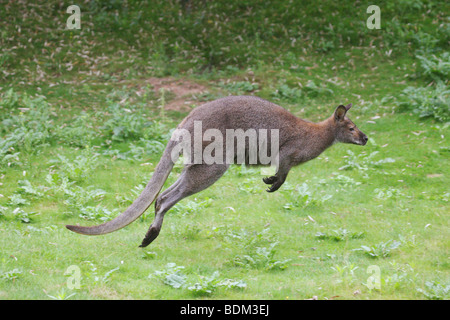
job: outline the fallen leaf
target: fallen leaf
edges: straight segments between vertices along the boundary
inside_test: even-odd
[[[444,175],[442,174],[427,174],[427,178],[432,178],[441,177]]]

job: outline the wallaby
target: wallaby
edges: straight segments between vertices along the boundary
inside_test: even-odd
[[[227,129],[240,129],[244,130],[253,129],[278,129],[278,161],[276,173],[272,176],[263,178],[263,182],[269,185],[268,192],[273,192],[279,189],[285,181],[290,169],[295,166],[315,158],[334,143],[338,142],[365,145],[369,139],[346,115],[352,105],[339,105],[335,110],[332,116],[321,122],[315,123],[298,118],[280,106],[263,99],[252,96],[228,96],[202,105],[194,109],[177,127],[193,134],[196,121],[201,122],[203,131],[210,129],[216,129],[225,136]],[[182,199],[205,189],[212,185],[225,173],[229,166],[230,162],[208,164],[204,162],[185,165],[183,170],[176,182],[158,196],[174,165],[173,152],[179,142],[171,138],[149,182],[141,194],[122,214],[110,221],[96,226],[86,227],[69,225],[65,227],[75,232],[88,235],[97,235],[110,233],[126,226],[143,214],[155,199],[155,217],[140,246],[145,248],[159,235],[165,213],[173,206]],[[201,147],[203,151],[209,145],[209,141],[202,141]],[[248,157],[244,160],[248,164]]]

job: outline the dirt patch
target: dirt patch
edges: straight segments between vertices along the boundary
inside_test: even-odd
[[[152,78],[145,80],[146,83],[151,85],[156,94],[160,94],[161,88],[170,92],[167,96],[168,98],[166,103],[164,109],[168,110],[187,111],[191,110],[191,105],[195,103],[194,95],[198,94],[207,90],[207,87],[191,81],[183,79],[175,79],[171,77],[167,77],[163,78]]]

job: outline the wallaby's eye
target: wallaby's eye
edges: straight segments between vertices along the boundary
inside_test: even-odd
[[[352,127],[349,128],[350,131],[354,131],[354,128]]]

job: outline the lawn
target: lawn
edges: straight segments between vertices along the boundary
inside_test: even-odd
[[[381,29],[367,29],[369,2],[283,1],[268,5],[260,1],[129,1],[92,1],[81,4],[81,29],[66,29],[68,3],[58,1],[6,2],[0,9],[0,299],[256,299],[266,300],[340,299],[450,299],[449,144],[450,7],[445,1],[380,1]],[[195,107],[226,95],[255,95],[279,104],[297,116],[315,122],[328,118],[339,104],[354,103],[348,115],[370,139],[366,146],[336,144],[315,159],[293,169],[279,191],[267,194],[262,169],[233,165],[214,186],[183,200],[167,213],[160,236],[148,247],[138,248],[154,216],[153,205],[136,222],[114,233],[90,238],[65,229],[66,224],[95,225],[113,218],[129,206],[148,181],[175,126]],[[165,184],[165,188],[176,180],[183,167],[177,164]]]

